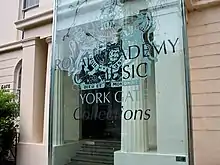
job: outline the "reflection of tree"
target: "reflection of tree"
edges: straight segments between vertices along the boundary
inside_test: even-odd
[[[71,25],[68,29],[67,32],[63,37],[63,41],[65,41],[66,38],[69,38],[70,34],[70,32],[73,26],[74,28],[76,20],[76,19],[78,15],[80,8],[83,4],[87,3],[88,0],[81,0],[83,1],[79,0],[78,0],[75,8],[74,5],[70,4],[72,5],[69,5],[69,8],[75,10],[75,13],[73,17],[73,21]]]
[[[126,54],[128,53],[128,47],[132,44],[141,45],[145,42],[145,52],[147,52],[149,56],[153,55],[153,44],[154,40],[153,33],[155,29],[155,22],[151,12],[146,10],[140,11],[139,14],[128,17],[121,20],[114,20],[119,14],[123,14],[123,6],[118,0],[113,0],[105,1],[103,6],[100,10],[100,14],[99,21],[95,21],[88,23],[84,24],[81,26],[75,26],[75,22],[79,13],[80,7],[88,2],[88,0],[78,0],[76,5],[71,5],[68,7],[74,10],[73,22],[63,37],[64,41],[71,34],[72,34],[78,48],[71,54],[77,55],[78,59],[89,58],[89,56],[95,56],[96,62],[100,65],[107,67],[111,67],[117,61],[118,57],[123,56],[118,52],[121,51],[127,51]],[[103,71],[103,68],[95,68],[91,65],[85,65],[82,69],[79,60],[75,60],[76,65],[76,72],[73,74],[77,73],[77,78],[78,82],[91,83],[95,83],[102,82],[106,81],[106,72]],[[110,77],[114,80],[120,81],[121,79],[122,70],[121,66],[116,68],[114,67]],[[101,24],[107,21],[112,22],[115,26],[109,29],[105,29],[101,30]],[[121,50],[117,50],[119,49],[117,47],[113,48],[113,43],[116,45],[123,40],[123,44]],[[156,3],[151,1],[146,3],[146,8],[151,3]],[[96,54],[93,53],[95,47],[99,52]],[[102,43],[103,47],[99,48]],[[111,47],[109,47],[108,42],[109,42]]]

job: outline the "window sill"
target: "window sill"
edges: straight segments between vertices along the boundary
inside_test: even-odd
[[[34,28],[43,24],[45,24],[52,23],[53,15],[53,11],[51,8],[50,10],[36,14],[36,15],[23,19],[16,21],[15,24],[17,29],[23,31],[29,29]]]

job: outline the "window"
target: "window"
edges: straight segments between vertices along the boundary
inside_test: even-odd
[[[22,60],[20,60],[17,64],[15,68],[14,75],[14,92],[17,97],[16,96],[16,101],[17,101],[20,107],[20,99],[21,87],[22,71]],[[19,125],[20,120],[20,116],[19,113],[15,120],[16,125],[18,126],[17,128],[17,132],[21,131],[20,130],[19,127],[20,129],[20,123]]]
[[[21,84],[21,77],[22,69],[21,67],[18,75],[18,79],[17,82],[18,80],[17,85],[17,90],[19,98],[18,97],[20,103],[20,98]]]
[[[30,8],[35,7],[39,5],[39,0],[24,0],[24,5],[23,9],[25,10]]]
[[[14,80],[14,92],[16,93],[17,97],[18,100],[16,101],[20,102],[20,97],[21,85],[22,71],[22,61],[19,61],[16,67],[15,68],[14,77],[15,75]]]

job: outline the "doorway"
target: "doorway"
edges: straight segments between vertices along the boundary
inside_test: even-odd
[[[82,91],[83,96],[86,97],[86,94],[90,93],[90,96],[100,96],[94,103],[90,104],[89,103],[91,102],[85,102],[82,106],[82,113],[81,120],[82,125],[81,129],[82,133],[82,139],[90,139],[111,140],[115,140],[120,141],[121,137],[121,103],[116,99],[115,98],[117,92],[119,99],[121,96],[121,87],[116,87],[118,88],[106,88]],[[87,101],[93,99],[95,99],[88,96]]]

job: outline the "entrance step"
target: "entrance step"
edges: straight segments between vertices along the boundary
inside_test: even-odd
[[[100,152],[88,151],[79,151],[78,150],[77,155],[90,155],[99,156],[103,156],[114,157],[114,153],[107,152],[103,152],[99,151]]]
[[[111,151],[115,151],[120,150],[120,147],[116,146],[105,146],[93,145],[95,146],[89,145],[82,145],[82,149],[81,147],[82,150],[91,151],[89,150],[95,151],[102,150]]]
[[[111,163],[107,163],[107,164],[104,162],[95,162],[89,161],[85,161],[79,160],[81,161],[76,161],[72,162],[72,164],[70,165],[114,165]]]
[[[114,152],[118,150],[120,150],[120,145],[121,145],[119,141],[115,141],[99,140],[85,140],[82,144],[81,148],[76,152],[76,156],[75,157],[71,159],[71,164],[78,165],[114,165]]]
[[[97,155],[87,155],[83,154],[85,155],[77,154],[75,161],[76,160],[80,160],[89,161],[87,160],[94,162],[92,161],[97,162],[110,162],[114,161],[114,157],[112,156]]]
[[[104,148],[108,147],[107,148],[111,147],[120,148],[121,147],[121,143],[118,141],[109,141],[105,140],[107,141],[102,140],[98,140],[96,141],[84,141],[86,142],[82,145],[87,146],[95,146],[106,147]]]

